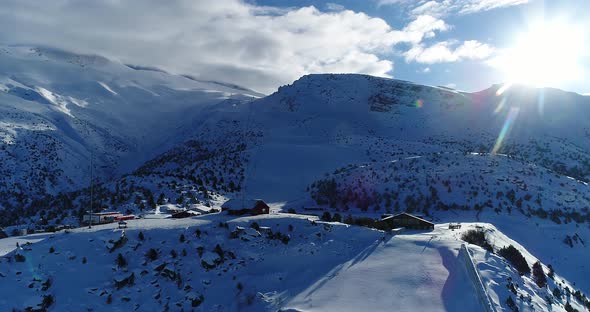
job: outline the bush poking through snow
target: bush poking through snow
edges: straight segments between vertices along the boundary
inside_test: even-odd
[[[260,231],[260,227],[258,223],[256,222],[252,222],[250,225],[251,228],[257,231]]]
[[[112,247],[109,250],[110,254],[111,253],[120,248],[123,247],[128,240],[126,236],[121,236],[118,240],[113,242],[112,241],[108,241],[113,243]]]
[[[158,259],[158,252],[154,248],[150,248],[146,254],[146,258],[151,261],[154,261]]]
[[[517,291],[513,282],[512,281],[512,280],[509,276],[509,281],[507,285],[507,288],[515,295],[517,295]]]
[[[134,273],[131,273],[129,276],[119,281],[115,280],[114,281],[115,286],[117,290],[127,286],[133,286],[135,283],[135,277]]]
[[[547,287],[547,279],[542,267],[542,266],[539,260],[533,264],[533,278],[538,287],[543,288]]]
[[[519,273],[520,275],[529,274],[531,273],[531,271],[526,260],[522,255],[519,250],[512,245],[507,246],[502,248],[498,252],[498,254],[503,257],[510,262]]]
[[[140,231],[138,234],[138,239],[142,241],[146,238],[145,237],[143,233],[143,232]]]
[[[200,295],[196,298],[191,299],[191,306],[193,307],[197,307],[201,305],[204,300],[204,299],[203,295]]]
[[[43,291],[47,291],[51,286],[52,285],[52,281],[51,278],[48,278],[46,281],[41,284],[42,286],[41,290]]]
[[[519,310],[511,296],[510,295],[506,301],[506,305],[514,312],[518,312]]]
[[[50,294],[48,295],[43,295],[43,299],[41,305],[41,311],[46,311],[55,301],[54,296]]]
[[[125,267],[127,266],[127,262],[125,258],[123,257],[121,253],[119,253],[116,259],[116,263],[119,268]]]
[[[461,239],[466,242],[472,244],[477,245],[483,248],[488,251],[493,252],[493,247],[489,242],[487,239],[485,231],[482,229],[474,229],[476,230],[471,229],[463,233]]]
[[[15,254],[14,257],[16,262],[24,262],[26,261],[26,257],[23,255],[19,254]]]
[[[342,222],[342,218],[340,214],[338,213],[334,213],[334,215],[332,217],[331,221],[334,222]]]

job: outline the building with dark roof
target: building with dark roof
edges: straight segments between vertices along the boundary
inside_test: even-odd
[[[402,227],[407,229],[411,229],[434,230],[434,223],[431,222],[405,212],[396,215],[384,217],[381,221],[387,225],[392,228],[400,228]]]
[[[263,200],[259,199],[249,199],[245,200],[239,199],[231,199],[224,203],[221,207],[222,211],[226,211],[230,215],[243,215],[248,214],[252,215],[269,214],[270,212],[270,208]]]

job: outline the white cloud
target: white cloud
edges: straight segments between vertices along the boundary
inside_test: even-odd
[[[341,11],[345,10],[345,7],[342,5],[335,3],[326,3],[326,9],[330,11]]]
[[[457,55],[461,58],[468,59],[484,59],[490,56],[494,52],[494,48],[493,48],[487,44],[479,42],[475,40],[470,40],[466,41],[454,51]]]
[[[418,34],[422,36],[418,42],[421,41],[422,37],[426,38],[430,38],[435,36],[435,31],[446,31],[451,27],[442,20],[428,15],[421,15],[407,25],[404,29],[405,33],[413,33]]]
[[[395,4],[408,2],[411,0],[378,0],[377,3],[378,6],[390,5]]]
[[[520,5],[528,3],[531,0],[470,0],[468,1],[461,1],[464,2],[460,7],[459,13],[466,14],[474,13],[482,11],[486,11],[498,8]]]
[[[239,0],[175,0],[163,1],[157,0],[99,1],[65,0],[43,2],[42,7],[37,0],[4,0],[0,8],[0,36],[0,42],[47,45],[83,53],[96,53],[128,63],[160,67],[176,73],[187,73],[199,77],[236,83],[265,92],[271,92],[279,85],[289,83],[303,74],[330,71],[362,73],[387,77],[393,69],[393,62],[383,58],[384,54],[390,53],[395,45],[401,42],[416,44],[440,31],[448,29],[444,21],[430,16],[419,16],[403,30],[394,30],[382,19],[332,6],[336,11],[322,12],[314,7],[280,9],[255,5]]]
[[[452,14],[469,14],[501,8],[525,4],[531,1],[529,0],[421,0],[417,1],[395,0],[379,0],[377,3],[378,6],[389,5],[402,5],[409,10],[410,14],[414,16],[423,15],[428,15],[440,17]]]
[[[451,0],[440,1],[436,1],[432,0],[433,1],[427,1],[420,4],[415,7],[411,10],[412,15],[422,15],[427,14],[433,16],[445,16],[449,12],[453,5]]]
[[[421,70],[419,71],[422,73],[429,73],[431,72],[431,68],[430,67],[426,67]]]
[[[436,43],[428,47],[425,47],[420,44],[414,46],[409,50],[404,53],[406,62],[415,62],[429,64],[460,61],[465,59],[478,60],[488,58],[493,53],[494,49],[489,45],[473,40],[463,42],[460,46],[456,47],[454,42],[445,41]]]

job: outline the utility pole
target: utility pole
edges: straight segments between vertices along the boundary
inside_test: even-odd
[[[89,230],[92,226],[93,204],[93,149],[91,148],[90,168],[90,204],[89,223]]]

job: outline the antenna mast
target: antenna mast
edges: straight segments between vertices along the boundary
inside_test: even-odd
[[[91,148],[90,168],[90,203],[89,222],[89,227],[87,228],[91,228],[92,226],[93,205],[93,149]]]

